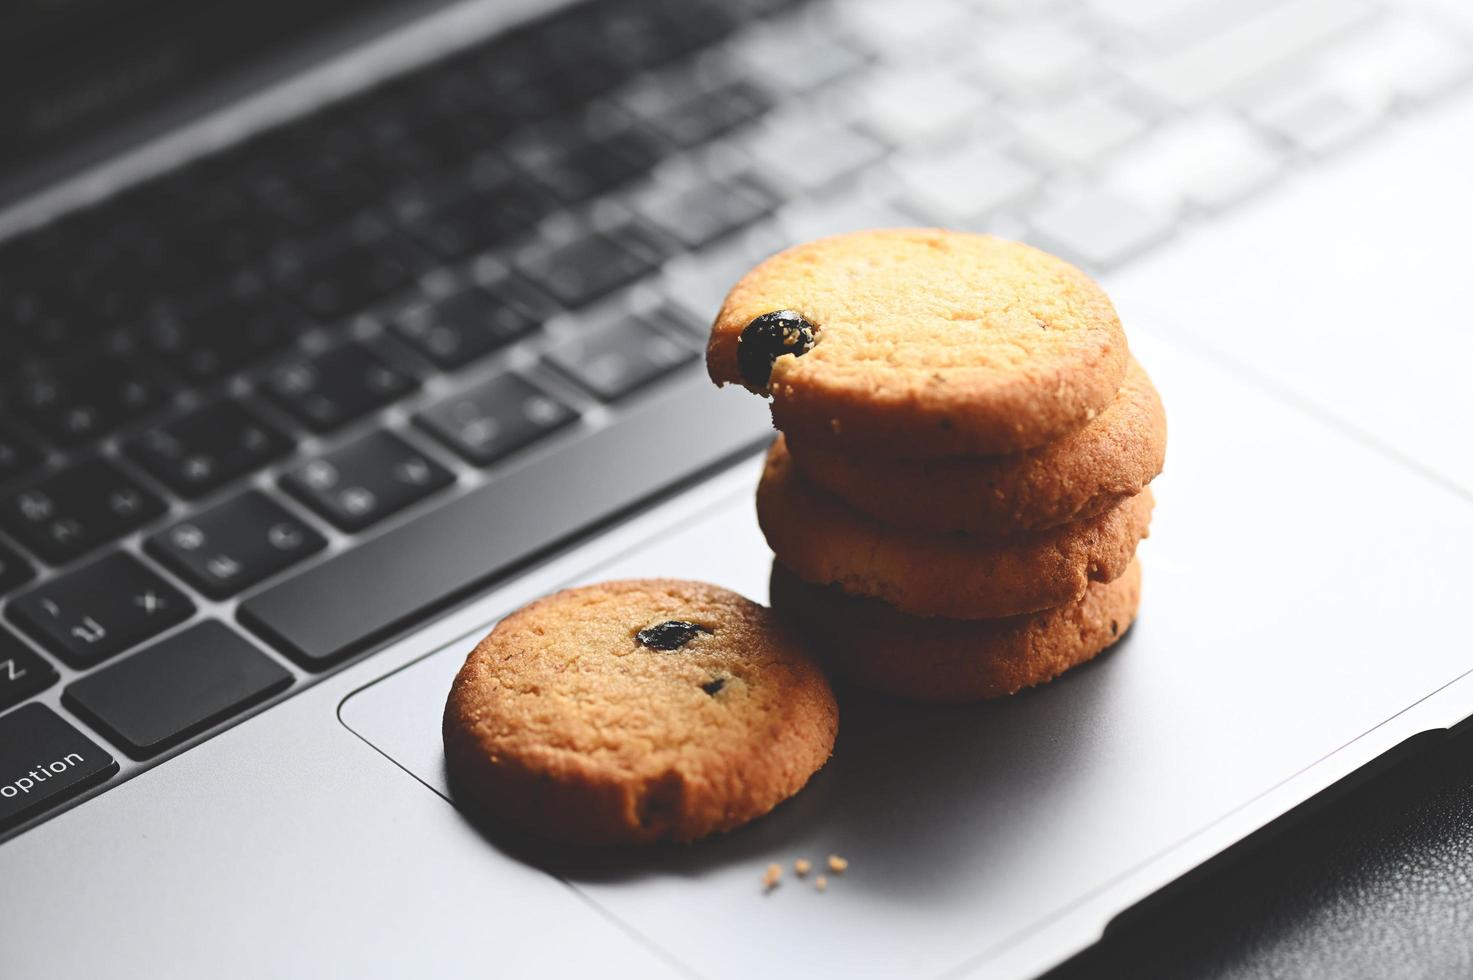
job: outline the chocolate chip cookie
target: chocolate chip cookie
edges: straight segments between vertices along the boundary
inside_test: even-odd
[[[858,685],[901,697],[934,701],[962,702],[1005,696],[1051,680],[1068,669],[1088,661],[1121,639],[1136,616],[1140,594],[1140,564],[1134,560],[1123,574],[1110,583],[1090,583],[1082,599],[1062,606],[1016,617],[988,620],[911,617],[879,601],[850,596],[835,586],[813,586],[775,562],[770,585],[772,606],[812,639],[816,649],[834,673]]]
[[[1078,601],[1091,581],[1109,582],[1124,573],[1148,528],[1153,502],[1149,488],[1096,516],[1043,531],[994,538],[910,531],[878,522],[810,484],[797,473],[782,441],[771,447],[757,493],[758,521],[777,558],[807,582],[839,585],[851,593],[881,599],[914,616],[945,616],[963,619],[987,619],[1018,615]]]
[[[1031,247],[989,236],[933,229],[883,229],[825,238],[789,249],[762,262],[733,287],[715,321],[707,352],[708,372],[717,383],[738,383],[771,396],[774,425],[803,444],[891,457],[924,457],[1012,453],[1038,446],[1090,421],[1109,406],[1124,379],[1129,350],[1118,318],[1107,296],[1089,277],[1062,260]]]
[[[808,481],[836,495],[871,517],[903,528],[939,532],[961,531],[995,536],[1048,528],[1097,515],[1139,493],[1164,467],[1167,426],[1162,402],[1145,371],[1133,359],[1115,399],[1092,421],[1043,446],[1017,454],[924,460],[889,459],[834,451],[823,439],[811,445],[789,437],[787,444],[795,465]]]
[[[474,649],[453,683],[442,722],[446,759],[456,796],[535,834],[574,844],[640,844],[663,840],[689,841],[747,823],[799,791],[831,754],[838,721],[838,707],[825,676],[795,634],[768,609],[725,589],[699,582],[655,579],[611,582],[567,590],[532,603],[507,617]]]

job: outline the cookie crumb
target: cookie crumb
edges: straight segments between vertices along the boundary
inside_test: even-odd
[[[807,859],[801,858],[794,861],[794,870],[796,875],[801,878],[806,876],[812,868],[812,863]]]
[[[828,880],[826,876],[822,875],[818,875],[814,882],[815,889],[820,892],[826,891]]]
[[[781,881],[782,873],[781,865],[775,862],[768,865],[762,880],[764,891],[770,891],[776,888]]]
[[[827,859],[827,866],[830,872],[837,874],[843,874],[847,868],[849,863],[846,859],[834,854],[830,854]]]

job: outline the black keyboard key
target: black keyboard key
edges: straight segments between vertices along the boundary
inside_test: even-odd
[[[676,483],[712,469],[771,439],[770,422],[760,404],[714,389],[705,377],[692,377],[636,407],[615,422],[377,538],[304,571],[247,600],[240,608],[240,620],[308,668],[319,669],[379,642],[422,617],[484,588],[497,576],[654,497]]]
[[[488,187],[465,188],[458,185],[418,188],[400,195],[394,202],[395,217],[408,234],[444,259],[451,260],[508,243],[530,230],[550,212],[552,204],[549,194],[526,177],[514,176],[499,181]]]
[[[71,666],[82,670],[126,650],[189,617],[195,608],[187,597],[133,557],[118,551],[17,596],[9,603],[8,614],[12,621]]]
[[[427,113],[418,112],[419,107],[410,104],[386,105],[383,100],[371,100],[363,120],[372,141],[371,152],[374,165],[392,179],[434,179],[461,155],[461,145]]]
[[[80,324],[88,318],[68,299],[43,290],[24,287],[12,295],[0,295],[0,331],[5,337],[7,345],[13,345],[19,352],[38,355],[52,355],[86,339],[87,333]]]
[[[202,407],[155,427],[130,443],[126,451],[155,477],[183,496],[197,497],[265,465],[290,450],[293,445],[284,435],[236,402],[226,400]]]
[[[282,486],[344,531],[358,531],[454,482],[452,473],[390,433],[379,431],[296,468],[282,477]]]
[[[660,134],[681,147],[691,147],[707,142],[756,119],[773,106],[772,98],[762,90],[745,82],[738,81],[694,96],[651,116],[647,122]]]
[[[573,410],[516,374],[503,374],[428,408],[416,416],[416,422],[473,464],[485,466],[573,421],[576,415]]]
[[[546,316],[545,311],[525,302],[518,301],[513,293],[506,291],[495,293],[473,287],[446,297],[426,301],[402,311],[394,318],[394,333],[444,370],[459,368],[520,338],[539,328]]]
[[[0,425],[0,484],[22,475],[42,462],[41,453],[8,428]]]
[[[777,196],[753,180],[716,181],[683,188],[660,188],[644,196],[638,204],[639,211],[652,225],[690,249],[699,249],[723,237],[749,226],[772,212],[779,202]]]
[[[18,275],[16,284],[0,292],[0,337],[18,353],[43,353],[58,349],[75,340],[80,332],[73,326],[78,314],[61,295],[58,287],[42,287],[37,283],[23,280]]]
[[[0,713],[5,711],[51,686],[58,679],[58,673],[48,662],[7,631],[0,629]]]
[[[335,207],[331,199],[312,193],[271,164],[264,164],[260,170],[243,177],[247,195],[255,208],[293,229],[309,230],[343,215],[342,209]]]
[[[568,308],[581,307],[651,272],[659,259],[651,246],[632,233],[612,234],[594,233],[575,241],[530,257],[521,265],[521,271],[532,282]]]
[[[549,352],[548,359],[551,364],[606,401],[617,400],[646,385],[681,365],[694,361],[698,356],[695,350],[653,326],[643,317],[630,316],[584,332],[559,344]]]
[[[327,235],[307,245],[291,245],[276,249],[271,264],[277,285],[310,313],[322,319],[332,320],[358,312],[370,304],[410,284],[426,267],[425,257],[408,242],[377,223],[364,222],[344,231]]]
[[[26,561],[18,554],[0,543],[0,596],[27,582],[34,577],[34,571]]]
[[[558,68],[541,82],[550,90],[554,99],[560,104],[570,106],[584,102],[614,89],[629,79],[635,72],[625,64],[621,64],[604,46],[586,37],[575,50],[551,48],[557,55]]]
[[[603,3],[589,8],[600,13],[600,22],[596,29],[611,51],[632,64],[646,68],[658,66],[688,53],[692,48],[691,42],[683,33],[678,22],[672,19],[669,8],[650,4],[624,3]]]
[[[65,690],[63,703],[138,761],[155,756],[240,713],[292,685],[292,676],[286,669],[219,622],[206,621],[71,684]]]
[[[155,315],[142,328],[143,342],[172,368],[193,382],[204,383],[233,373],[255,361],[286,346],[311,327],[304,314],[281,301],[259,298],[235,301],[187,314],[171,313]]]
[[[406,220],[440,211],[454,202],[476,194],[494,193],[509,181],[517,179],[517,174],[509,162],[485,145],[479,149],[468,151],[450,166],[400,185],[389,202],[390,210],[395,217]],[[487,144],[500,142],[506,134],[498,131],[494,138],[482,119],[455,120],[444,127],[443,138],[447,141],[465,140],[467,146],[476,141]]]
[[[69,278],[69,286],[93,331],[103,325],[111,325],[136,316],[159,297],[154,280],[154,271],[164,256],[163,244],[153,228],[137,227],[124,231],[127,225],[120,223],[118,230],[129,237],[136,251],[106,256],[98,267],[86,270],[78,269]]]
[[[688,55],[720,38],[734,25],[728,12],[710,5],[681,3],[665,5],[614,5],[602,27],[607,45],[621,56],[648,68]]]
[[[118,764],[109,754],[46,706],[31,703],[0,717],[0,832],[6,831],[102,782],[118,771]]]
[[[320,534],[256,490],[250,490],[149,537],[145,543],[149,553],[202,592],[214,598],[224,599],[278,572],[325,547],[326,541]]]
[[[484,66],[488,89],[494,93],[494,100],[490,108],[494,121],[508,131],[522,126],[534,124],[551,117],[567,107],[561,104],[557,93],[539,80],[534,82],[524,74],[518,74],[517,69],[492,62],[493,54]]]
[[[303,424],[317,432],[329,431],[401,396],[416,387],[415,379],[388,364],[362,344],[350,343],[320,354],[295,356],[275,366],[262,386],[262,390],[277,404]]]
[[[0,499],[0,524],[25,546],[50,564],[61,564],[146,523],[166,511],[164,502],[139,486],[137,482],[103,459],[91,459],[47,476]]]
[[[235,194],[217,184],[192,195],[185,205],[190,211],[176,216],[170,246],[174,261],[172,268],[180,286],[193,287],[210,278],[226,278],[235,271],[257,261],[292,232],[287,225],[260,209],[255,202],[244,194]]]
[[[107,433],[164,403],[173,392],[151,371],[127,356],[98,356],[87,358],[64,368],[37,370],[13,381],[7,403],[17,416],[61,446],[75,446]]]
[[[632,126],[612,135],[592,139],[569,146],[561,144],[554,153],[544,156],[540,147],[524,155],[521,162],[530,174],[543,184],[564,204],[574,204],[604,193],[647,173],[661,160],[666,151],[663,142]]]

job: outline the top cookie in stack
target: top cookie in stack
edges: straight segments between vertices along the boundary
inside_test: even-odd
[[[711,378],[770,395],[774,424],[784,433],[774,445],[758,496],[759,518],[777,557],[772,601],[823,642],[835,668],[859,681],[911,696],[963,699],[992,696],[1042,681],[1108,647],[1132,620],[1139,590],[1134,548],[1146,533],[1152,502],[1146,486],[1163,467],[1165,414],[1147,375],[1131,358],[1118,317],[1099,285],[1066,262],[1024,245],[985,236],[926,229],[896,229],[843,235],[798,246],[764,261],[733,288],[714,324],[707,357]]]

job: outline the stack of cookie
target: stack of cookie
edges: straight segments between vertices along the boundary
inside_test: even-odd
[[[771,585],[773,606],[807,633],[833,670],[857,683],[899,695],[936,700],[971,700],[1002,695],[1048,680],[1110,646],[1132,623],[1140,596],[1136,545],[1146,535],[1153,502],[1147,485],[1163,468],[1166,435],[1163,407],[1148,377],[1131,357],[1117,315],[1098,285],[1064,261],[1026,246],[986,236],[907,228],[842,235],[796,247],[766,260],[734,286],[716,320],[707,354],[711,378],[770,395],[776,438],[758,492],[758,519],[776,556]]]

